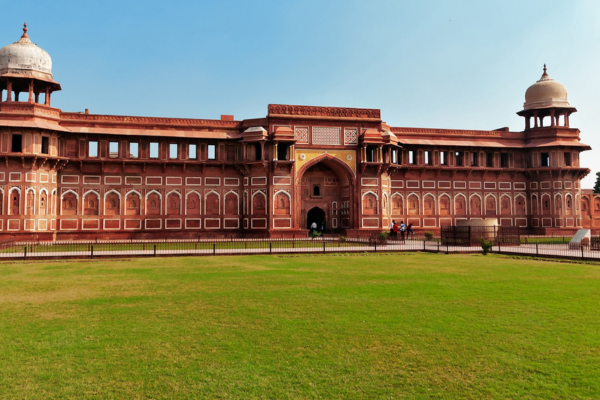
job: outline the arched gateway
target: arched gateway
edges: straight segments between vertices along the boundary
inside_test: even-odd
[[[325,222],[327,232],[343,229],[355,228],[354,207],[354,179],[353,174],[349,167],[341,161],[329,155],[325,154],[305,164],[298,173],[296,183],[297,195],[296,219],[302,229],[309,228],[313,221],[317,223],[319,229],[321,229],[321,222]]]

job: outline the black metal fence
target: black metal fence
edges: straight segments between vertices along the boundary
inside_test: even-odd
[[[461,246],[468,245],[475,246],[480,245],[482,240],[490,241],[494,244],[519,246],[521,244],[520,227],[484,226],[444,226],[440,228],[440,233],[442,244],[448,244]]]
[[[136,257],[153,257],[176,256],[273,254],[307,253],[403,252],[412,251],[455,253],[473,253],[482,251],[481,244],[474,241],[478,234],[493,234],[491,253],[511,254],[579,259],[600,259],[600,238],[595,237],[589,242],[574,248],[563,238],[522,236],[510,231],[495,230],[495,232],[483,231],[476,233],[472,229],[469,236],[465,236],[464,232],[447,230],[442,232],[441,238],[435,238],[402,240],[398,238],[385,238],[375,234],[369,237],[353,238],[330,236],[315,238],[243,238],[145,241],[140,240],[110,241],[66,241],[44,242],[17,242],[0,244],[0,260],[30,259]]]

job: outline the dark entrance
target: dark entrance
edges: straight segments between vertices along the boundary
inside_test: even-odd
[[[310,229],[313,222],[316,222],[318,231],[321,231],[322,224],[326,222],[326,220],[325,211],[318,207],[315,207],[308,211],[307,216],[307,229]]]

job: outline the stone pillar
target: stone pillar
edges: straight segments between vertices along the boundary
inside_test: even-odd
[[[568,127],[569,127],[569,113],[567,112],[566,111],[564,116],[565,120],[565,126]]]
[[[40,93],[38,92],[35,93],[35,98],[34,102],[38,104],[39,104],[39,97]]]
[[[528,116],[525,119],[526,130],[529,130],[530,128],[530,118],[532,117]]]
[[[7,97],[6,102],[11,102],[12,100],[12,84],[11,80],[8,80],[7,83]]]
[[[535,110],[533,114],[534,118],[534,128],[538,128],[538,112],[536,111]]]
[[[34,97],[33,98],[34,83],[32,78],[29,83],[29,90],[28,103],[33,103]]]
[[[50,106],[50,92],[49,87],[47,87],[45,93],[45,105]]]
[[[278,161],[278,142],[275,142],[274,145],[274,156],[273,161]]]

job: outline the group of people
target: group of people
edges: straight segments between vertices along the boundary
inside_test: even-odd
[[[413,224],[411,222],[407,227],[404,223],[404,221],[401,221],[400,225],[397,224],[395,220],[393,220],[390,226],[390,236],[395,239],[398,237],[398,231],[400,231],[400,238],[401,240],[405,240],[405,233],[407,239],[410,235],[414,236],[414,232],[412,228]]]
[[[318,231],[318,226],[316,222],[312,222],[311,226],[310,227],[310,233],[312,233],[314,231]],[[320,232],[323,233],[325,230],[325,222],[322,222],[321,224],[321,228]]]

